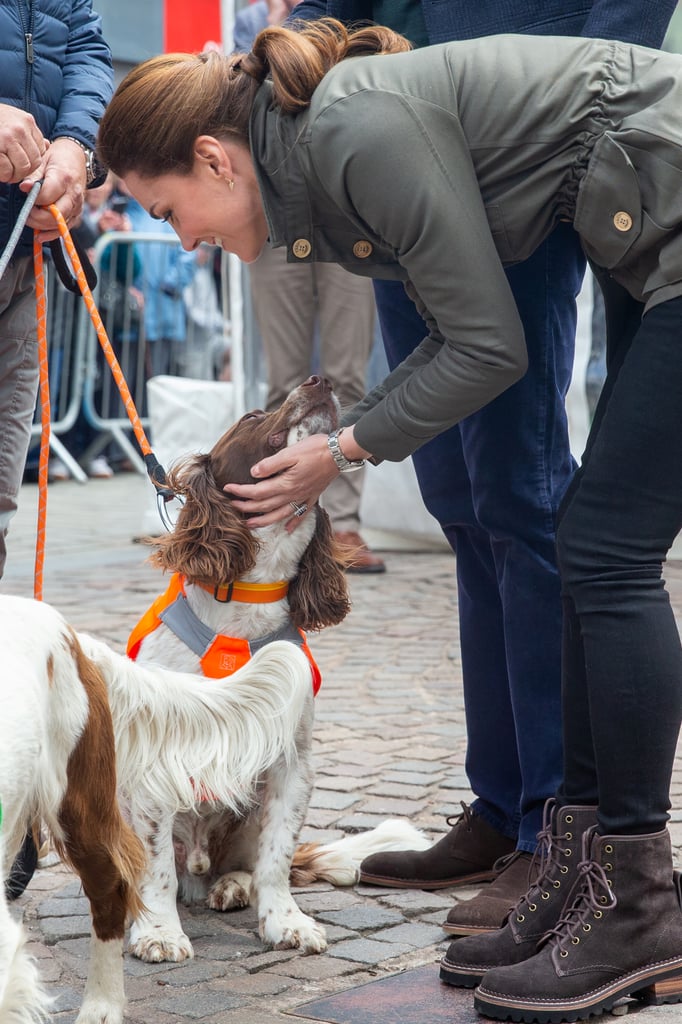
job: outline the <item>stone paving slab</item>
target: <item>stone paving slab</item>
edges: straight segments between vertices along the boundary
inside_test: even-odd
[[[460,800],[472,799],[464,771],[465,737],[458,643],[454,558],[447,550],[385,550],[386,575],[349,577],[353,608],[345,623],[309,638],[324,679],[317,701],[314,752],[319,779],[302,838],[326,841],[380,823],[389,813],[404,816],[435,838],[448,828],[444,816],[458,813]],[[300,907],[326,923],[330,947],[325,955],[302,957],[295,951],[265,951],[258,938],[256,918],[251,908],[220,914],[201,907],[181,908],[181,917],[195,948],[195,960],[182,964],[145,964],[126,954],[124,961],[128,999],[127,1024],[297,1024],[325,1019],[312,1013],[312,1004],[344,996],[361,1009],[378,992],[376,1015],[346,1018],[364,1024],[434,1024],[442,1019],[454,1024],[477,1023],[470,994],[436,984],[436,964],[449,940],[438,928],[454,900],[471,898],[477,890],[471,887],[427,893],[362,886],[338,890],[322,883],[296,892]],[[162,588],[161,577],[145,563],[147,549],[133,542],[148,506],[150,484],[139,476],[121,475],[108,480],[52,485],[49,495],[44,594],[78,629],[90,631],[122,651],[133,623]],[[87,968],[86,905],[77,880],[61,863],[40,870],[13,911],[23,916],[42,974],[56,998],[54,1024],[74,1024]],[[10,559],[0,591],[31,596],[33,589],[36,487],[23,487],[20,512],[12,524],[9,540]],[[682,757],[678,756],[673,783],[672,836],[679,862],[682,849]],[[414,983],[418,1016],[406,1017],[387,996],[403,980]],[[667,1024],[682,1021],[682,1007],[643,1008],[636,1011],[637,1024]],[[666,573],[679,623],[682,613],[682,562],[671,562]]]

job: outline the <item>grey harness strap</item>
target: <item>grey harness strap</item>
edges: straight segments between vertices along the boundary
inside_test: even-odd
[[[160,615],[161,621],[188,647],[199,657],[203,657],[218,635],[201,621],[190,607],[185,594],[180,594]],[[304,640],[298,630],[288,618],[285,625],[273,632],[248,643],[251,655],[269,643],[280,640],[286,640],[302,648]]]

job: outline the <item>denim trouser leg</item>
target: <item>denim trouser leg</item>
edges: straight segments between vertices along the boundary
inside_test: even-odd
[[[3,573],[6,559],[5,539],[9,523],[17,508],[17,501],[29,446],[38,385],[38,371],[35,292],[32,257],[25,257],[11,262],[0,281],[0,577]]]
[[[627,336],[610,365],[582,466],[572,482],[559,513],[558,548],[565,608],[564,694],[565,768],[560,798],[566,803],[598,803],[599,823],[603,834],[643,834],[657,832],[666,825],[672,769],[682,714],[682,652],[679,635],[662,576],[664,559],[682,525],[682,354],[682,297],[655,306],[641,321],[634,334],[623,324]]]
[[[529,353],[529,370],[522,380],[489,405],[419,450],[413,458],[426,507],[436,516],[457,555],[457,564],[464,691],[468,735],[467,770],[478,812],[507,835],[519,834],[519,848],[533,850],[545,799],[554,794],[561,772],[560,674],[561,609],[554,546],[554,515],[573,471],[563,402],[571,379],[575,329],[575,297],[583,280],[584,260],[574,231],[563,224],[528,261],[507,273],[523,320]],[[390,365],[398,363],[424,335],[414,311],[401,333],[397,304],[404,301],[394,285],[375,282],[378,307]]]

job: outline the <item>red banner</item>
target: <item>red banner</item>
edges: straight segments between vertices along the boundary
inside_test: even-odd
[[[221,40],[221,13],[220,0],[165,0],[164,45],[164,52],[197,52],[216,47],[220,48]]]

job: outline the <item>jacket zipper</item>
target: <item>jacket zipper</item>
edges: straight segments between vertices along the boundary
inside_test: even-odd
[[[34,57],[34,45],[33,41],[34,37],[33,31],[34,27],[34,0],[19,0],[19,15],[24,36],[26,65],[24,109],[29,112],[29,107],[31,94]],[[25,2],[28,10],[28,21],[24,7]]]
[[[33,66],[35,57],[34,52],[34,0],[18,0],[18,13],[24,38],[26,67],[24,100],[23,109],[30,113],[30,105],[32,86]],[[24,199],[22,195],[16,187],[11,187],[8,199],[10,222],[14,223]],[[26,3],[26,10],[23,8]]]

